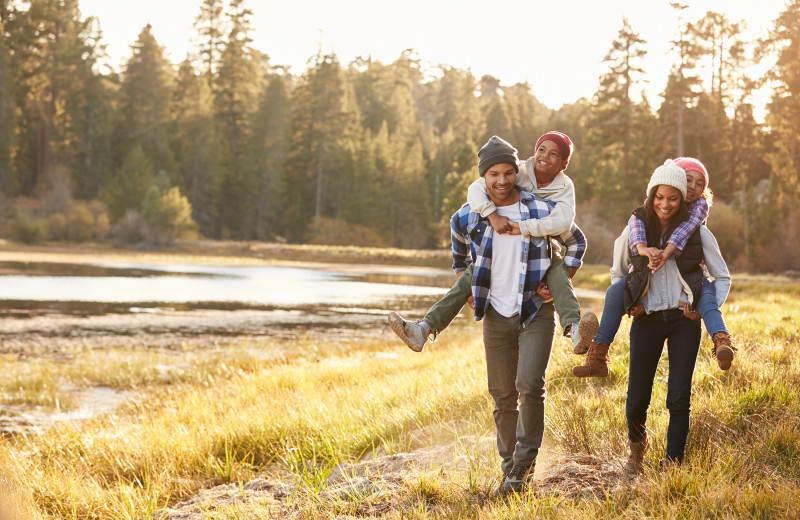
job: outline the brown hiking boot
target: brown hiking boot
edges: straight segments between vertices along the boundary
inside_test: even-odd
[[[572,368],[573,375],[577,377],[606,377],[608,374],[608,363],[610,359],[608,355],[609,345],[603,342],[597,343],[592,341],[583,364]]]
[[[641,473],[643,464],[643,457],[649,445],[646,436],[642,441],[638,442],[629,441],[630,449],[630,454],[624,469],[628,474],[636,474]]]
[[[719,366],[723,370],[728,370],[737,350],[733,344],[730,335],[723,332],[718,332],[714,335],[713,340],[712,355],[716,358]]]

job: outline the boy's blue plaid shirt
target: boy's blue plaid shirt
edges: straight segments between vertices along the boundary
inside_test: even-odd
[[[473,261],[475,265],[472,280],[472,290],[475,306],[475,320],[481,320],[488,308],[491,276],[492,242],[494,231],[487,219],[472,211],[469,204],[465,204],[451,217],[451,234],[454,271],[458,273],[464,270]],[[551,263],[551,248],[549,239],[540,237],[521,238],[522,245],[519,287],[517,298],[521,329],[527,326],[535,316],[544,301],[535,292]],[[564,260],[567,267],[580,267],[586,246],[585,236],[574,223],[571,229],[557,238],[566,245],[567,249]],[[527,192],[520,191],[520,205],[521,221],[533,218],[542,218],[550,214],[553,204]]]

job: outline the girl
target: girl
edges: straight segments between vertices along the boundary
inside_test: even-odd
[[[685,157],[674,160],[674,164],[685,171],[687,183],[686,203],[689,211],[689,217],[678,226],[669,238],[663,250],[646,246],[645,223],[634,214],[629,221],[629,247],[632,255],[647,258],[652,272],[658,271],[667,260],[683,250],[688,239],[706,219],[714,197],[708,187],[708,172],[699,160]],[[576,377],[605,377],[608,373],[608,350],[619,328],[624,312],[635,317],[635,309],[624,305],[624,288],[621,280],[607,289],[600,326],[583,364],[572,368]],[[709,281],[706,276],[703,282],[703,289],[699,299],[687,308],[687,313],[700,314],[713,341],[712,353],[721,369],[728,370],[736,351],[720,310],[723,299],[718,303],[716,296],[715,282]]]

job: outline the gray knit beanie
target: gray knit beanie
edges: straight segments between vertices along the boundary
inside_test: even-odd
[[[478,151],[479,163],[478,167],[481,178],[491,166],[501,163],[508,163],[513,165],[517,173],[519,172],[517,150],[508,142],[497,136],[494,136]]]
[[[685,200],[687,193],[687,181],[685,171],[672,160],[668,158],[664,164],[655,169],[651,177],[647,187],[647,196],[649,196],[652,189],[660,185],[668,185],[674,187],[680,191]]]

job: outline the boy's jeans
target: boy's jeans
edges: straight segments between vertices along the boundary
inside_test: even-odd
[[[570,325],[580,320],[580,306],[563,260],[560,255],[554,253],[551,264],[546,274],[544,280],[553,295],[553,301],[562,328],[565,332]],[[474,265],[470,264],[457,280],[451,289],[435,304],[428,311],[423,319],[436,334],[445,329],[460,312],[468,297],[472,295],[471,284]]]

